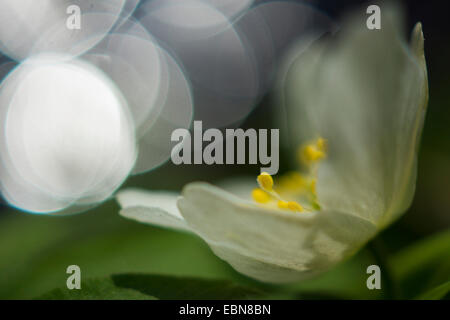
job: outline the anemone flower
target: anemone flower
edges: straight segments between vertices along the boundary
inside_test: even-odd
[[[403,40],[399,19],[390,19],[385,13],[381,30],[368,30],[360,19],[350,19],[337,35],[326,39],[297,54],[284,75],[282,86],[290,145],[297,152],[291,152],[299,168],[274,179],[268,173],[261,173],[248,189],[249,182],[238,180],[228,190],[200,182],[193,182],[184,187],[181,194],[132,190],[118,192],[117,198],[122,208],[121,215],[138,221],[192,232],[206,241],[216,255],[227,262],[236,270],[250,277],[266,282],[285,282],[301,280],[323,272],[352,255],[378,233],[405,212],[412,200],[415,187],[418,147],[428,99],[427,77],[421,23],[416,24],[409,44]]]

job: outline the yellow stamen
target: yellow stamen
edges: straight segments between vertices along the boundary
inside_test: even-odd
[[[280,177],[279,182],[273,187],[276,191],[282,194],[288,194],[292,196],[297,196],[303,194],[309,190],[309,183],[306,177],[302,176],[299,172],[288,172]]]
[[[324,152],[320,151],[315,145],[308,145],[304,147],[303,151],[303,155],[304,159],[307,163],[311,163],[316,162],[320,160],[325,156]]]
[[[288,210],[296,212],[321,210],[317,195],[316,187],[318,174],[318,164],[327,154],[327,141],[321,137],[298,149],[298,154],[300,159],[306,166],[306,170],[305,175],[295,172],[290,172],[280,177],[279,183],[275,186],[272,176],[266,172],[262,172],[257,178],[259,188],[253,190],[252,195],[255,202],[267,204],[273,208],[274,201],[277,201],[277,207],[281,209]],[[293,201],[288,201],[289,198],[299,199],[305,206],[304,208],[299,202]]]
[[[257,188],[255,188],[252,192],[252,198],[253,198],[255,202],[262,203],[267,203],[271,200],[271,196],[267,193],[261,189]]]
[[[303,211],[303,207],[298,203],[294,201],[289,201],[287,204],[288,208],[293,211],[303,212],[301,211]]]
[[[316,141],[306,145],[300,148],[298,152],[299,152],[299,157],[301,161],[302,162],[307,165],[310,165],[319,161],[325,157],[326,155],[327,144],[325,139],[319,137]]]
[[[261,189],[265,190],[266,191],[272,191],[274,182],[271,176],[271,175],[266,172],[262,172],[257,178],[257,181]]]
[[[278,206],[278,208],[283,209],[289,209],[288,204],[288,202],[281,200],[279,200],[277,204]]]

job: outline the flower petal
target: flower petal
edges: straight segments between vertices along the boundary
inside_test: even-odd
[[[118,192],[116,198],[122,208],[120,214],[125,217],[140,222],[181,230],[190,231],[184,219],[181,215],[176,205],[177,198],[180,197],[178,193],[163,191],[156,192],[133,189],[129,189]]]
[[[423,125],[428,95],[426,70],[423,52],[423,36],[419,25],[413,32],[411,49],[400,37],[397,20],[402,20],[392,12],[384,9],[385,13],[381,30],[368,30],[360,18],[354,18],[343,29],[336,43],[320,44],[310,50],[299,55],[286,76],[284,96],[287,108],[288,122],[293,131],[294,144],[299,145],[303,142],[320,136],[328,140],[328,158],[320,165],[317,189],[320,203],[325,208],[332,208],[368,219],[382,228],[391,222],[407,209],[414,193],[418,144]]]
[[[178,207],[189,226],[209,244],[217,255],[228,262],[238,271],[256,279],[271,282],[281,282],[304,278],[325,270],[352,254],[375,234],[376,227],[368,221],[355,216],[337,212],[311,212],[297,213],[279,210],[272,210],[252,204],[207,183],[190,183],[183,189],[182,196],[178,201]]]

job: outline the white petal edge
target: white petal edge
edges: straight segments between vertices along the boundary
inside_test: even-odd
[[[119,212],[122,216],[139,222],[174,229],[186,231],[191,231],[183,217],[181,215],[176,205],[177,198],[179,197],[179,194],[175,192],[165,191],[149,191],[134,189],[126,189],[117,193],[116,198],[122,209]]]

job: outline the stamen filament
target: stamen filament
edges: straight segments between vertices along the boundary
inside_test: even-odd
[[[305,176],[297,172],[291,172],[281,177],[280,184],[274,190],[274,181],[271,175],[266,172],[262,172],[257,178],[258,187],[252,191],[252,196],[256,203],[267,204],[273,200],[277,200],[277,208],[297,212],[310,211],[317,211],[321,209],[318,200],[316,189],[318,165],[321,160],[326,157],[327,145],[327,141],[319,137],[316,141],[304,146],[298,150],[301,162],[306,165],[308,172]],[[302,206],[299,202],[293,201],[286,201],[279,193],[303,198],[308,205]]]
[[[273,188],[273,179],[268,173],[264,172],[258,176],[257,180],[259,185],[260,185],[261,189],[253,189],[252,196],[255,201],[259,203],[266,203],[270,201],[270,196],[278,200],[277,206],[281,209],[289,209],[287,210],[302,212],[304,208],[300,204],[294,201],[285,201]],[[263,192],[267,197],[267,198],[262,194]]]

